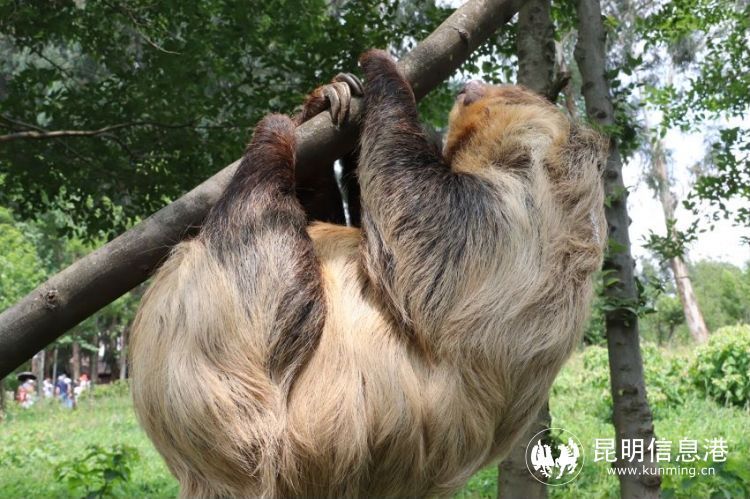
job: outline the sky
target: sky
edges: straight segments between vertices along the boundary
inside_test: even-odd
[[[643,180],[644,167],[642,159],[634,158],[625,165],[623,171],[623,178],[630,191],[628,202],[628,211],[633,222],[630,227],[630,236],[633,255],[637,258],[649,258],[652,253],[643,246],[650,231],[663,235],[667,234],[661,205]],[[717,222],[713,231],[700,234],[697,240],[688,246],[687,255],[688,260],[693,261],[708,259],[728,262],[741,267],[750,261],[750,245],[741,243],[741,235],[750,236],[750,229],[733,226],[732,221],[722,220]],[[706,147],[704,134],[700,133],[687,134],[671,129],[666,136],[664,142],[671,154],[670,166],[675,183],[674,192],[680,201],[686,198],[689,192],[692,179],[689,169],[705,155]],[[693,215],[679,204],[675,215],[679,228],[686,228],[693,219]],[[733,208],[739,207],[740,202],[736,201],[728,205]],[[704,203],[702,211],[710,212],[710,207]]]

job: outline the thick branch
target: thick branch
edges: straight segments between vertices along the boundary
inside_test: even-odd
[[[101,248],[81,259],[48,280],[0,316],[0,378],[72,327],[146,279],[168,253],[172,245],[197,229],[208,211],[220,195],[237,165],[236,161],[188,193]],[[518,0],[471,0],[456,11],[427,38],[401,60],[400,65],[414,89],[417,98],[421,98],[454,72],[472,52],[513,16],[522,2]],[[325,113],[314,118],[297,129],[297,180],[301,183],[316,175],[316,169],[332,163],[335,159],[354,145],[358,131],[352,126],[336,130]],[[354,102],[351,112],[356,121],[361,111],[359,102]]]

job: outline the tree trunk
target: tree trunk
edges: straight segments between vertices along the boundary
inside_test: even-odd
[[[708,331],[696,298],[689,275],[687,266],[679,256],[671,259],[670,264],[683,308],[684,313],[690,333],[696,343],[701,344],[708,342]]]
[[[549,405],[547,401],[540,410],[535,421],[524,435],[512,448],[509,455],[499,464],[498,491],[497,498],[512,499],[531,499],[547,497],[547,488],[545,484],[545,478],[540,473],[532,475],[527,464],[527,449],[531,448],[540,440],[544,438],[549,432],[542,432],[550,427]]]
[[[37,364],[37,368],[34,372],[37,377],[37,394],[40,400],[43,399],[44,394],[43,390],[45,374],[45,364],[46,352],[47,351],[43,350],[37,354],[38,358]]]
[[[92,389],[98,382],[98,369],[99,359],[98,340],[97,343],[97,350],[91,353],[90,357],[91,369],[91,374],[90,372],[91,377]]]
[[[17,303],[0,314],[0,376],[4,376],[66,331],[145,280],[169,252],[171,247],[196,229],[222,192],[240,162],[236,161],[199,186],[120,236],[52,277]],[[513,17],[522,4],[522,0],[471,0],[462,5],[432,33],[399,61],[399,67],[412,86],[416,100],[420,99],[447,78],[481,45],[500,27]],[[354,99],[350,112],[350,124],[339,129],[334,127],[326,113],[322,113],[296,129],[297,184],[305,186],[317,176],[321,165],[327,167],[355,144],[357,135],[356,124],[362,111],[360,99]]]
[[[123,330],[121,337],[121,345],[119,362],[120,366],[119,371],[119,379],[124,381],[127,377],[128,359],[128,350],[129,332],[130,326],[126,326]]]
[[[37,381],[37,388],[42,384],[42,380],[40,376],[40,353],[44,353],[42,352],[38,352],[32,357],[31,362],[31,371],[37,378],[36,383]]]
[[[517,34],[518,78],[518,83],[536,92],[546,96],[550,95],[554,83],[555,55],[554,26],[550,17],[550,0],[527,0],[519,11]]]
[[[698,344],[702,344],[708,341],[708,332],[705,322],[694,293],[687,266],[680,256],[674,256],[670,261],[670,265],[683,309],[689,331],[694,341]],[[677,201],[671,190],[671,184],[667,170],[666,158],[661,141],[656,139],[652,146],[653,173],[658,187],[658,193],[666,224],[675,219],[674,213]]]
[[[638,297],[634,277],[634,268],[628,231],[627,195],[622,176],[622,164],[616,140],[610,140],[610,151],[604,174],[605,191],[610,203],[605,208],[610,238],[618,250],[610,250],[605,260],[604,269],[609,272],[607,278],[615,277],[618,281],[613,285],[605,287],[605,296],[610,303],[622,305],[605,313],[605,318],[610,369],[614,422],[617,440],[617,460],[614,465],[625,472],[618,474],[623,498],[659,498],[660,476],[651,474],[656,468],[647,451],[642,462],[631,461],[622,459],[623,440],[643,439],[644,443],[650,443],[654,437],[652,416],[647,400],[639,342],[638,317],[626,309],[637,305]],[[606,77],[605,34],[599,0],[576,0],[578,18],[578,40],[575,51],[575,57],[582,75],[582,89],[589,119],[606,130],[614,125],[613,105]]]
[[[55,346],[53,356],[53,365],[52,384],[56,383],[58,374],[57,375],[58,361],[58,348],[59,347]]]
[[[517,44],[517,51],[519,66],[518,83],[553,100],[557,97],[552,95],[554,82],[555,56],[554,27],[550,15],[550,0],[529,0],[519,9]],[[540,410],[535,420],[515,444],[506,458],[498,466],[498,498],[507,499],[541,499],[547,496],[546,485],[530,474],[526,461],[527,457],[526,452],[529,442],[537,433],[551,426],[549,407],[548,400]]]
[[[72,344],[71,369],[72,373],[72,378],[74,382],[78,381],[80,377],[80,359],[81,361],[80,352],[80,345],[78,341],[74,341]]]

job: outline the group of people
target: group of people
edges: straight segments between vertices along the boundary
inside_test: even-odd
[[[86,373],[81,374],[77,382],[73,380],[64,373],[57,376],[57,380],[53,383],[51,378],[47,377],[43,380],[42,389],[42,394],[45,399],[54,398],[58,399],[63,406],[67,408],[74,408],[76,400],[81,393],[90,387],[91,381]],[[22,408],[30,408],[37,400],[37,395],[36,380],[33,378],[27,378],[19,385],[16,396],[16,400]]]

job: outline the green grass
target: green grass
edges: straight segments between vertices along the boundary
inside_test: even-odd
[[[750,497],[750,412],[734,407],[724,407],[704,398],[689,387],[685,387],[687,392],[683,403],[659,405],[655,413],[654,425],[657,438],[673,441],[673,453],[677,450],[679,440],[683,438],[696,439],[724,438],[728,444],[728,458],[726,463],[717,465],[717,476],[663,476],[663,497],[674,497],[687,499],[716,497],[733,498]],[[593,386],[594,373],[584,368],[581,355],[577,354],[564,366],[553,387],[550,400],[550,410],[554,427],[564,428],[578,437],[585,449],[586,460],[581,474],[569,484],[549,488],[549,496],[555,498],[619,498],[619,483],[617,478],[607,473],[608,463],[592,462],[595,438],[614,438],[614,428],[610,420],[610,409],[604,401],[607,387]],[[496,497],[496,467],[490,467],[475,475],[457,497]],[[686,384],[686,379],[671,379],[674,384]],[[682,353],[677,356],[684,360],[688,354]]]
[[[118,491],[121,495],[127,497],[176,497],[178,490],[178,485],[142,430],[138,426],[129,396],[124,394],[113,395],[82,400],[76,410],[65,410],[54,402],[39,404],[28,410],[11,407],[5,421],[0,424],[0,498],[68,497],[72,495],[61,481],[55,479],[55,466],[62,461],[73,461],[86,455],[88,446],[97,444],[106,447],[116,444],[125,444],[136,448],[141,457],[133,463],[130,481]]]
[[[85,456],[88,446],[97,444],[107,448],[115,444],[125,444],[136,448],[141,458],[132,463],[130,481],[114,489],[115,495],[123,497],[175,497],[178,490],[177,484],[137,423],[128,394],[120,389],[98,388],[97,397],[83,400],[76,411],[63,410],[55,403],[40,404],[29,410],[11,407],[5,421],[0,424],[0,498],[68,497],[72,494],[61,481],[55,478],[55,468],[62,461],[72,462]],[[659,438],[672,440],[675,447],[681,438],[704,439],[722,437],[729,443],[729,460],[717,467],[717,475],[710,477],[669,476],[664,478],[664,497],[748,497],[750,483],[750,413],[740,408],[722,407],[687,388],[683,402],[659,405],[656,411],[655,428]],[[614,433],[600,380],[597,386],[591,369],[585,369],[580,355],[575,355],[565,367],[553,387],[550,404],[554,426],[564,428],[576,435],[585,447],[586,462],[579,477],[567,485],[550,488],[550,498],[594,498],[619,497],[618,479],[607,473],[607,463],[592,463],[594,438],[613,438]],[[478,472],[456,496],[463,498],[496,497],[497,469],[493,466]],[[673,379],[673,383],[684,383],[683,379]]]

